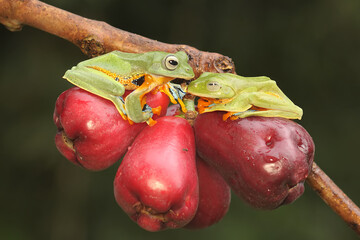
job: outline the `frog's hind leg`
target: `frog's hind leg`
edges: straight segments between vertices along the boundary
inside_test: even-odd
[[[134,122],[137,123],[148,121],[151,118],[153,114],[151,107],[149,107],[146,103],[145,94],[152,90],[154,88],[151,86],[145,87],[141,86],[135,90],[128,95],[125,99],[125,108],[129,118]]]
[[[125,89],[123,85],[116,81],[115,81],[113,77],[106,74],[102,72],[92,68],[84,66],[76,66],[66,72],[63,78],[67,80],[71,83],[89,92],[106,99],[112,101],[121,115],[123,119],[127,119],[126,116],[125,106],[121,97],[124,93]]]
[[[129,120],[127,116],[127,111],[126,113],[124,101],[122,97],[111,96],[109,100],[113,103],[121,116],[124,120]],[[129,121],[130,123],[132,122],[130,121]]]
[[[284,99],[282,96],[275,94],[271,92],[254,92],[249,95],[249,102],[254,106],[261,108],[261,110],[249,111],[245,112],[239,116],[243,117],[250,116],[255,116],[276,117],[280,117],[292,119],[301,119],[303,112],[301,108],[297,106],[286,97]]]
[[[233,120],[237,118],[242,118],[254,116],[271,117],[278,117],[290,119],[299,119],[298,114],[296,114],[292,112],[288,112],[277,110],[255,110],[251,109],[240,113],[236,113],[230,117]]]

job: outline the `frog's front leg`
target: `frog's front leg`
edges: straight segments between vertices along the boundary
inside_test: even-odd
[[[125,108],[129,119],[136,123],[146,122],[150,125],[156,124],[156,121],[152,120],[152,116],[154,112],[159,112],[159,108],[154,109],[147,107],[146,102],[145,94],[149,93],[149,92],[158,87],[166,84],[175,78],[170,77],[160,76],[145,74],[145,79],[142,85],[140,86],[128,95],[125,100]]]
[[[136,89],[127,96],[125,100],[125,108],[127,112],[128,116],[128,118],[132,121],[136,123],[139,123],[147,121],[151,118],[153,114],[150,107],[143,110],[144,106],[142,99],[143,97],[148,91],[144,89],[140,90]]]
[[[87,91],[106,99],[111,100],[125,121],[127,119],[124,105],[123,101],[121,97],[124,93],[125,89],[123,85],[115,80],[113,77],[106,74],[91,67],[83,66],[76,66],[66,72],[63,78],[64,78],[73,84]]]
[[[171,102],[171,103],[175,104],[179,103],[182,111],[186,114],[187,110],[183,101],[182,100],[186,93],[183,89],[183,87],[179,84],[175,84],[168,82],[170,83],[165,84],[160,87],[159,86],[159,91],[160,91],[166,94],[169,98]]]

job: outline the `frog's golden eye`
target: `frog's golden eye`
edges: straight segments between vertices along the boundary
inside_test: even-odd
[[[212,92],[219,91],[221,88],[220,84],[218,82],[212,81],[210,83],[209,81],[206,85],[207,90]]]
[[[166,69],[171,70],[175,70],[178,66],[179,62],[177,57],[173,55],[169,55],[164,58],[163,65],[164,65]]]

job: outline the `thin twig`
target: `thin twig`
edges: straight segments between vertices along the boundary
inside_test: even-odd
[[[360,236],[360,210],[358,206],[333,182],[320,168],[316,163],[313,163],[312,170],[310,174],[307,179],[307,183],[313,188],[325,202],[328,205]]]
[[[92,57],[100,55],[113,50],[118,50],[126,52],[136,52],[134,53],[153,51],[160,51],[171,52],[184,51],[188,54],[190,59],[189,63],[193,68],[197,77],[204,71],[213,72],[230,72],[235,73],[235,67],[233,62],[230,58],[217,53],[204,52],[190,46],[178,44],[170,44],[164,43],[147,38],[115,28],[104,22],[88,19],[71,13],[36,0],[0,0],[0,22],[12,31],[17,31],[21,30],[23,25],[28,25],[58,36],[71,42],[77,46],[87,55]]]

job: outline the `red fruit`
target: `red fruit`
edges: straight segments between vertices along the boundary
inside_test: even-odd
[[[216,169],[204,162],[201,158],[197,156],[196,161],[197,165],[197,169],[199,181],[199,202],[198,209],[195,216],[189,224],[184,227],[194,229],[204,228],[212,225],[220,221],[225,215],[228,211],[231,199],[231,193],[230,188],[222,177]]]
[[[170,100],[168,96],[164,93],[157,91],[158,92],[153,91],[145,95],[146,97],[146,104],[153,108],[160,106],[161,106],[161,110],[159,115],[155,114],[154,114],[152,118],[155,119],[166,115],[168,106],[170,102]],[[123,96],[124,100],[128,94],[129,95],[132,91],[133,90],[126,90]]]
[[[311,137],[303,127],[290,120],[279,118],[251,117],[242,119],[222,121],[223,112],[214,112],[200,115],[196,120],[194,127],[198,154],[216,168],[222,175],[237,195],[243,198],[246,202],[255,207],[265,209],[272,209],[284,204],[290,203],[299,197],[304,191],[304,181],[310,172],[314,154],[314,145]]]
[[[75,164],[90,170],[102,170],[110,166],[122,157],[139,132],[146,126],[146,123],[136,124],[130,125],[127,121],[123,120],[113,104],[109,101],[78,88],[74,87],[62,93],[57,99],[54,114],[54,121],[58,129],[55,139],[56,145],[59,151],[69,160]],[[165,94],[159,93],[162,97],[156,96],[165,109],[169,102],[168,98]]]
[[[168,228],[180,228],[187,224],[194,217],[198,203],[198,180],[196,171],[195,154],[195,142],[192,128],[186,120],[181,118],[167,116],[158,119],[156,124],[152,127],[148,126],[138,135],[125,156],[119,168],[114,181],[114,193],[117,202],[128,215],[143,228],[149,231],[157,231]]]
[[[158,106],[162,106],[161,107],[160,115],[158,115],[154,114],[152,118],[155,119],[159,118],[160,117],[165,116],[167,112],[167,108],[170,102],[170,100],[168,96],[164,93],[160,92],[153,93],[155,92],[151,92],[147,94],[146,95],[146,104],[150,105],[149,106],[154,108]]]

